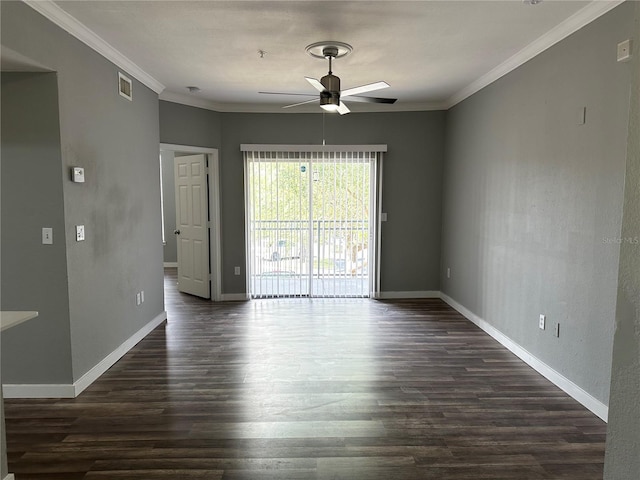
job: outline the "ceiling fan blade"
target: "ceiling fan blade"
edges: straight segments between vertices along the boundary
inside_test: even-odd
[[[306,80],[315,88],[320,92],[323,92],[325,89],[321,82],[316,79],[308,77],[305,77]]]
[[[341,92],[342,97],[355,95],[372,91],[390,87],[390,85],[383,81],[374,83],[348,89]]]
[[[350,113],[350,111],[348,107],[341,101],[340,102],[337,111],[340,115],[344,115],[345,114]]]
[[[314,93],[310,94],[293,93],[281,92],[266,92],[260,91],[259,94],[278,95],[291,95],[300,96],[315,97],[318,95]]]
[[[315,98],[314,99],[289,105],[284,106],[281,108],[289,108],[298,106],[315,102],[318,102],[318,100],[319,99]]]
[[[378,103],[391,104],[395,103],[398,99],[388,98],[371,97],[365,96],[355,96],[351,95],[345,100],[366,103]]]

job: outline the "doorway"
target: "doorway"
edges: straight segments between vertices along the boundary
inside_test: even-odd
[[[180,291],[221,302],[221,249],[219,193],[219,158],[217,149],[170,144],[160,144],[160,155],[162,182],[163,224],[163,243],[165,247],[165,267],[177,267],[178,283]]]
[[[379,152],[351,150],[331,151],[325,147],[325,151],[245,151],[248,291],[251,298],[312,297],[370,297],[375,290],[377,230],[376,216]]]

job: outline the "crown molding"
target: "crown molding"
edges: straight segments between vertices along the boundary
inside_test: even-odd
[[[23,2],[52,22],[125,71],[158,94],[162,92],[165,88],[162,84],[95,33],[80,22],[57,5],[51,0],[23,0]]]
[[[159,99],[166,101],[180,104],[219,112],[224,111],[224,105],[201,97],[171,92],[166,90],[159,95]]]
[[[624,2],[626,0],[593,0],[592,2],[528,45],[523,49],[449,98],[445,109],[449,109],[517,68],[538,55]]]
[[[21,0],[26,4],[106,58],[148,87],[160,95],[160,99],[175,103],[221,112],[284,113],[278,106],[243,103],[219,103],[199,97],[165,91],[165,86],[158,81],[95,33],[62,9],[51,0]],[[549,48],[624,2],[626,0],[593,0],[592,2],[505,61],[453,95],[446,102],[416,102],[382,106],[369,105],[365,108],[367,112],[420,111],[447,110],[501,78]],[[286,113],[317,113],[315,109],[303,107]]]
[[[289,109],[283,110],[280,106],[271,104],[231,103],[220,103],[211,101],[200,97],[166,91],[159,94],[159,99],[165,101],[219,112],[230,113],[280,113],[284,114],[295,113],[320,113],[316,105],[306,105],[296,109]],[[411,103],[403,103],[390,105],[386,104],[378,106],[377,104],[358,104],[359,110],[354,110],[353,113],[393,112],[406,111],[428,111],[447,110],[446,104],[442,102],[413,102]]]

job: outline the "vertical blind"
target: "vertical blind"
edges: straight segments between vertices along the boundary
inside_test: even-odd
[[[245,183],[247,267],[247,286],[251,298],[295,297],[368,297],[376,290],[377,208],[379,202],[377,185],[382,151],[386,150],[385,146],[346,147],[290,146],[243,146],[245,165]]]

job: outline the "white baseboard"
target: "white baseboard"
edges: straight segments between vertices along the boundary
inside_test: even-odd
[[[546,378],[607,423],[608,417],[608,406],[604,404],[570,380],[536,357],[490,324],[444,293],[441,293],[441,298],[448,304],[496,340]]]
[[[163,311],[133,335],[74,383],[70,384],[6,384],[2,386],[4,398],[75,398],[88,387],[138,343],[159,325],[167,319],[167,312]]]
[[[74,383],[75,392],[75,396],[77,396],[88,387],[138,343],[159,325],[167,319],[167,312],[163,311],[133,335]]]
[[[4,398],[75,398],[75,389],[73,384],[3,384],[2,386]]]
[[[440,291],[387,291],[385,292],[380,292],[376,299],[415,299],[436,298],[440,298]]]
[[[178,265],[177,262],[164,262],[163,265],[164,268],[177,268]]]
[[[14,474],[7,474],[7,476],[2,480],[15,480],[15,478]]]
[[[230,294],[221,294],[221,301],[246,301],[250,298],[249,297],[246,293],[234,293]]]

